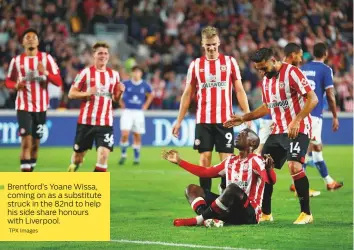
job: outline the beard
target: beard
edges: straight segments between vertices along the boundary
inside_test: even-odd
[[[277,70],[272,70],[272,71],[265,73],[265,76],[269,79],[270,79],[278,75],[279,72],[275,71]]]
[[[236,148],[240,151],[242,151],[246,148],[242,146],[237,142],[236,141],[235,148]]]

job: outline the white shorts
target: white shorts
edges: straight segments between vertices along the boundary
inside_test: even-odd
[[[124,109],[122,112],[120,119],[120,131],[124,130],[131,131],[138,134],[145,134],[145,120],[144,111],[142,110]]]
[[[259,129],[260,144],[265,144],[265,143],[269,136],[271,134],[273,121],[270,119],[260,119],[260,131]]]
[[[312,134],[311,143],[317,145],[322,143],[321,135],[322,131],[322,122],[323,124],[322,118],[317,117],[313,116],[311,116],[312,124],[311,122],[312,128]]]

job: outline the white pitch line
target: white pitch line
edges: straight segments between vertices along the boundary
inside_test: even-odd
[[[193,244],[189,244],[173,243],[168,242],[152,241],[146,241],[130,240],[126,240],[122,239],[118,240],[112,239],[111,242],[124,243],[138,244],[149,245],[159,245],[177,247],[195,248],[212,249],[216,249],[235,250],[251,250],[251,249],[241,248],[228,247],[216,246],[197,245]],[[254,250],[262,250],[260,249],[253,249]]]

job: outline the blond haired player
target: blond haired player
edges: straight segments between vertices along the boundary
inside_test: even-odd
[[[220,45],[220,41],[217,28],[209,26],[203,29],[201,33],[202,39],[202,46],[205,51],[205,55],[192,61],[189,67],[187,77],[186,87],[182,97],[178,116],[172,132],[175,137],[178,137],[181,124],[187,112],[193,94],[196,93],[197,107],[194,149],[199,151],[200,156],[199,165],[206,167],[211,167],[212,153],[214,146],[220,157],[220,161],[224,159],[234,152],[234,147],[233,142],[234,138],[233,129],[224,127],[222,123],[229,119],[233,112],[232,107],[232,89],[236,90],[236,95],[241,108],[245,113],[249,112],[248,100],[242,85],[239,67],[235,58],[219,53],[218,49]],[[200,186],[206,191],[210,191],[211,187],[211,178],[200,178]],[[225,189],[226,182],[224,177],[221,184],[221,189]]]

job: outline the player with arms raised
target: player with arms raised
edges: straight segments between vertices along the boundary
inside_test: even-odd
[[[313,217],[310,211],[309,192],[309,181],[302,167],[311,135],[311,118],[310,113],[318,102],[317,96],[311,88],[306,78],[302,73],[300,69],[287,63],[275,60],[272,49],[262,48],[252,55],[251,59],[255,64],[255,68],[263,75],[262,92],[262,97],[264,104],[248,114],[241,116],[235,115],[223,125],[230,127],[235,126],[245,121],[257,119],[264,116],[270,112],[274,123],[272,133],[265,143],[261,155],[270,154],[274,160],[275,168],[281,169],[287,159],[289,171],[294,181],[295,186],[299,199],[301,212],[294,224],[307,224],[313,222]],[[272,221],[273,219],[271,212],[271,197],[273,190],[273,185],[266,183],[264,192],[262,208],[262,221]]]
[[[192,208],[199,216],[185,219],[174,219],[174,226],[188,226],[201,225],[205,220],[214,219],[208,226],[221,226],[219,220],[231,225],[250,224],[257,224],[261,214],[261,210],[262,198],[265,182],[276,183],[276,176],[273,169],[273,159],[269,156],[265,154],[265,160],[260,156],[252,152],[259,146],[259,138],[255,132],[247,128],[241,131],[238,135],[235,141],[235,147],[239,149],[239,155],[230,155],[224,161],[210,168],[206,168],[192,164],[180,159],[178,152],[174,150],[166,151],[162,153],[163,158],[173,163],[177,164],[189,172],[200,177],[205,177],[212,178],[224,176],[227,182],[225,191],[220,196],[209,191],[205,191],[199,186],[190,183],[186,190],[186,197]]]
[[[47,87],[48,83],[52,83],[58,86],[62,86],[62,80],[59,73],[59,69],[52,56],[44,52],[38,51],[39,40],[37,31],[33,29],[28,29],[22,35],[22,44],[24,48],[24,53],[13,58],[10,63],[5,84],[8,88],[17,89],[16,106],[19,128],[19,133],[22,138],[21,143],[20,164],[22,172],[33,172],[37,162],[39,146],[46,124],[46,113],[49,102],[48,92]]]
[[[220,44],[219,36],[216,28],[208,26],[202,30],[201,34],[202,38],[202,46],[205,50],[205,55],[192,61],[188,69],[186,87],[182,97],[177,121],[173,128],[173,136],[178,137],[181,124],[187,112],[193,94],[196,93],[197,97],[197,107],[194,149],[198,150],[200,154],[200,158],[199,162],[201,166],[210,167],[214,145],[217,152],[219,152],[220,160],[223,160],[234,151],[233,138],[233,129],[223,127],[222,123],[229,119],[232,112],[232,87],[234,87],[241,108],[245,113],[249,112],[248,100],[241,82],[241,77],[238,65],[236,61],[233,57],[224,55],[218,52],[218,48]],[[200,185],[206,192],[211,190],[211,178],[200,178]],[[225,189],[225,179],[223,179],[221,185],[221,189]]]
[[[74,150],[68,171],[73,172],[77,170],[82,162],[87,150],[91,149],[94,141],[97,149],[97,161],[94,172],[105,172],[107,169],[107,165],[109,153],[113,150],[114,141],[113,134],[113,125],[112,100],[118,102],[124,90],[124,85],[120,83],[119,73],[107,67],[109,56],[109,46],[103,42],[99,42],[93,45],[93,57],[94,65],[83,69],[76,77],[69,92],[69,98],[74,99],[82,99],[79,117],[77,127],[74,145]]]

